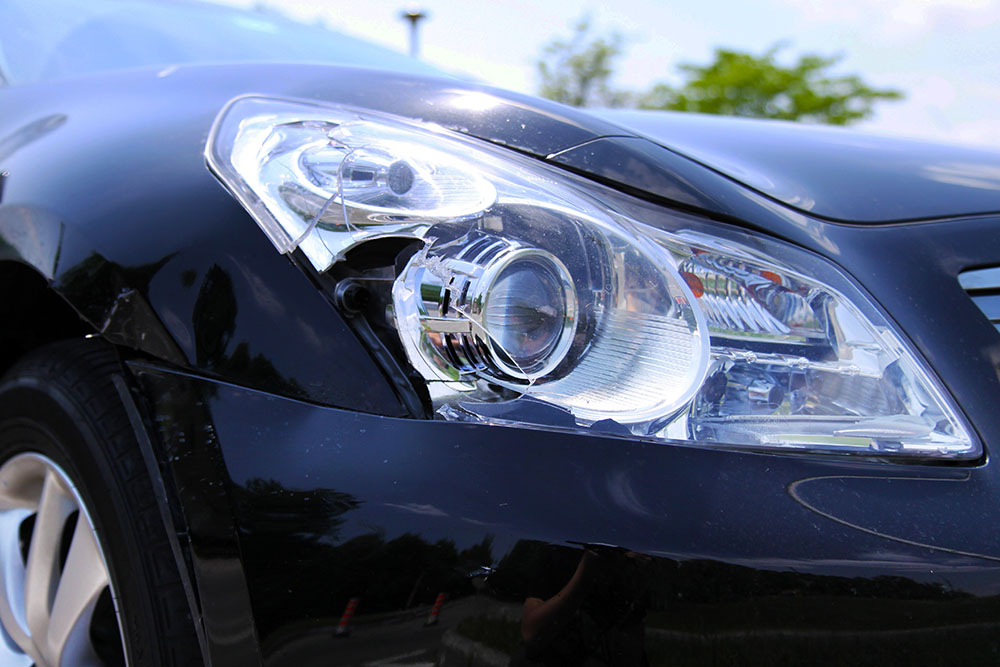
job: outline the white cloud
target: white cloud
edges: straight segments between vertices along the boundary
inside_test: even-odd
[[[1000,85],[952,72],[925,76],[915,72],[898,72],[895,77],[896,85],[906,91],[907,97],[902,103],[888,103],[881,105],[875,118],[865,123],[863,128],[948,142],[1000,148]]]
[[[985,118],[965,122],[957,123],[949,134],[948,139],[955,142],[1000,149],[1000,118]]]
[[[826,0],[776,0],[776,4],[782,4],[799,12],[807,22],[828,24],[833,23],[847,24],[860,32],[869,34],[883,41],[894,42],[905,42],[920,38],[939,29],[964,28],[977,29],[1000,22],[1000,4],[990,0],[841,0],[834,2]]]

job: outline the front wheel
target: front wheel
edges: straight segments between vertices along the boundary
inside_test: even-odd
[[[121,371],[114,351],[99,340],[66,341],[40,349],[17,363],[0,381],[0,665],[58,667],[129,665],[187,665],[201,662],[193,626],[145,464],[111,377]]]

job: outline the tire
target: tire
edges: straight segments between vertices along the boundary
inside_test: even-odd
[[[140,449],[112,379],[121,369],[114,350],[97,339],[60,342],[34,351],[14,365],[0,382],[0,664],[45,667],[87,665],[194,665],[202,662],[184,592]]]

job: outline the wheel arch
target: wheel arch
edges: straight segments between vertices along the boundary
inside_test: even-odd
[[[67,338],[78,337],[94,333],[94,328],[82,319],[69,303],[53,289],[44,275],[34,267],[21,261],[0,260],[0,285],[7,285],[6,294],[0,303],[0,374],[6,371],[18,358],[46,344]]]

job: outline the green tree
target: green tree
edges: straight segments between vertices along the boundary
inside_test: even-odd
[[[898,90],[873,88],[856,75],[834,76],[829,70],[841,60],[842,56],[801,55],[795,63],[785,67],[776,61],[783,44],[778,44],[759,56],[744,52],[726,49],[716,49],[713,62],[703,66],[687,63],[678,66],[687,79],[679,88],[660,83],[639,99],[640,108],[673,110],[761,118],[769,118],[839,125],[845,125],[870,117],[876,102],[901,99],[904,95]]]
[[[623,39],[619,33],[613,33],[608,36],[593,36],[589,17],[583,17],[574,24],[572,34],[569,39],[556,38],[544,48],[542,59],[537,62],[537,68],[541,83],[540,93],[543,97],[574,106],[624,106],[630,97],[625,93],[613,90],[610,85],[615,59],[622,53]]]

